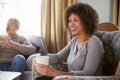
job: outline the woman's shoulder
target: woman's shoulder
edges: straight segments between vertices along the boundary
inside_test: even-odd
[[[102,42],[98,37],[93,35],[89,40],[88,43],[91,44],[102,44]]]
[[[97,36],[93,35],[90,39],[90,41],[100,41],[101,43],[101,41]]]

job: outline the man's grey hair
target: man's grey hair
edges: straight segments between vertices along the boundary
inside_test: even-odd
[[[20,21],[18,19],[14,18],[9,18],[9,20],[11,20],[15,21],[18,28],[20,27]]]

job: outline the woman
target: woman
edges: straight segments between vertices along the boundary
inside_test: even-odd
[[[96,32],[98,24],[98,15],[97,13],[90,5],[82,3],[77,3],[75,4],[74,4],[68,8],[67,9],[65,13],[65,18],[66,24],[69,28],[71,32],[74,36],[72,39],[65,48],[64,48],[59,52],[56,54],[52,54],[48,55],[50,59],[50,63],[56,63],[60,62],[65,58],[67,58],[68,70],[69,70],[68,72],[64,72],[56,70],[50,66],[43,65],[41,64],[37,64],[34,58],[33,64],[37,66],[36,67],[37,72],[45,76],[38,77],[34,80],[51,80],[53,77],[63,75],[68,75],[75,76],[73,75],[83,76],[100,75],[102,74],[100,72],[102,71],[100,65],[101,61],[104,51],[103,46],[100,40],[95,36],[93,34]]]

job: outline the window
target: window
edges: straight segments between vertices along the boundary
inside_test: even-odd
[[[31,34],[40,35],[40,13],[41,9],[40,11],[41,0],[0,0],[0,28],[1,26],[0,31],[0,33],[6,33],[6,25],[9,18],[13,18],[13,17],[18,19],[20,22],[20,28],[19,33],[24,34]]]

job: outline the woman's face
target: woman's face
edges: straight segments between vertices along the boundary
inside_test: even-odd
[[[69,16],[69,20],[68,25],[72,34],[78,36],[76,35],[80,35],[84,33],[85,33],[85,31],[80,19],[79,16],[73,13]]]
[[[18,28],[15,21],[13,20],[9,20],[7,24],[7,33],[12,36],[13,35],[15,35],[18,29]]]

